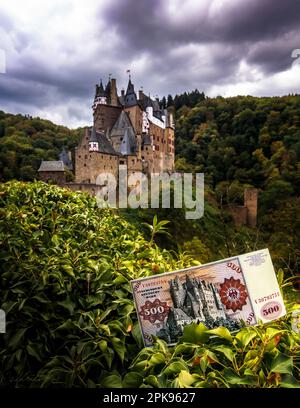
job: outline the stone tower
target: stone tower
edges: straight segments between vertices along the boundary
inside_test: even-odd
[[[247,225],[251,227],[255,227],[257,223],[257,214],[258,194],[258,190],[255,188],[249,188],[244,191],[244,205],[247,209]]]

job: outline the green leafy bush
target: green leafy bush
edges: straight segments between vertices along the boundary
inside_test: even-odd
[[[39,182],[32,183],[11,182],[0,185],[0,242],[2,250],[0,256],[0,278],[1,308],[7,313],[7,333],[0,336],[0,384],[23,386],[66,386],[93,386],[99,383],[102,371],[116,369],[120,372],[129,365],[141,346],[141,341],[135,315],[129,280],[137,277],[166,271],[184,266],[187,259],[175,260],[168,251],[161,250],[147,242],[135,228],[108,209],[99,209],[94,199],[85,194],[75,193]]]
[[[0,185],[0,308],[7,313],[7,333],[0,335],[0,386],[29,387],[157,387],[167,386],[180,387],[205,387],[258,386],[262,387],[295,386],[299,381],[299,337],[291,331],[288,319],[283,319],[269,325],[257,328],[246,328],[233,336],[224,328],[209,330],[202,326],[192,325],[186,328],[182,340],[174,347],[169,348],[159,339],[153,348],[144,349],[136,317],[129,283],[131,279],[190,266],[193,261],[182,253],[177,259],[167,251],[159,249],[153,241],[153,233],[151,243],[145,240],[138,229],[109,209],[99,209],[94,199],[85,194],[76,193],[40,182],[31,183],[10,182]],[[156,218],[152,226],[158,234],[159,224]]]
[[[170,348],[161,340],[157,339],[155,346],[141,351],[131,365],[131,372],[126,375],[122,384],[142,387],[198,387],[203,388],[214,387],[218,388],[243,387],[300,387],[299,365],[300,361],[300,340],[299,335],[292,331],[289,317],[270,324],[256,327],[245,327],[233,335],[223,326],[209,331],[203,324],[192,324],[186,327],[181,341],[174,347]]]

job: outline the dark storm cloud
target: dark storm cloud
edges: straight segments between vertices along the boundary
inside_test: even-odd
[[[67,125],[72,118],[77,123],[91,118],[90,106],[94,93],[94,84],[102,77],[105,82],[109,73],[118,79],[118,91],[126,82],[125,70],[130,67],[137,90],[142,84],[146,93],[164,95],[197,88],[208,92],[214,86],[233,85],[241,81],[252,81],[251,69],[240,79],[239,72],[242,61],[267,76],[288,69],[292,63],[291,54],[292,50],[300,47],[300,0],[237,0],[218,2],[210,0],[176,1],[176,8],[167,0],[110,0],[97,11],[97,1],[91,20],[82,22],[93,28],[93,36],[78,38],[78,27],[69,24],[67,37],[57,42],[55,19],[45,23],[46,36],[17,23],[9,13],[0,13],[0,48],[7,50],[7,75],[0,74],[0,109],[29,113],[33,111],[54,111],[61,109],[61,116]],[[59,14],[60,6],[58,1],[56,19]],[[32,27],[36,23],[33,12]]]
[[[251,57],[248,61],[260,64],[269,72],[280,70],[290,64],[290,54],[295,44],[295,39],[300,38],[299,20],[300,16],[300,1],[294,0],[279,1],[275,0],[248,0],[227,2],[212,14],[209,1],[207,7],[202,9],[197,13],[190,15],[188,21],[172,21],[168,13],[166,1],[154,0],[150,2],[146,0],[124,0],[110,2],[104,14],[108,23],[113,26],[124,40],[127,46],[123,48],[123,53],[131,56],[144,50],[151,54],[165,56],[171,48],[189,43],[204,44],[217,43],[225,46],[232,45],[232,62],[236,61],[234,45],[238,43],[243,47],[238,59],[245,58],[249,50]],[[282,40],[288,32],[292,32],[294,36],[285,40],[284,49],[279,50],[278,41],[282,46]],[[179,17],[182,10],[180,4],[177,11]],[[279,52],[270,52],[273,46]],[[262,40],[270,43],[258,45]],[[256,48],[253,52],[252,47]]]

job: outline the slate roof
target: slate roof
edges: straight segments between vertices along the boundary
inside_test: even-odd
[[[62,150],[59,154],[59,160],[63,162],[65,166],[66,167],[71,170],[73,170],[73,168],[72,159],[71,161],[68,153],[65,148],[64,146]]]
[[[110,142],[107,138],[103,133],[97,132],[95,131],[94,127],[90,129],[89,130],[89,142],[98,142],[99,148],[99,152],[109,154],[118,155],[118,152],[116,152]]]
[[[47,171],[47,172],[51,171],[56,172],[63,172],[65,171],[65,167],[63,161],[59,160],[60,161],[42,161],[40,166],[38,170],[40,172]]]
[[[133,106],[137,104],[137,98],[136,94],[134,90],[134,86],[132,83],[130,79],[129,80],[126,93],[124,100],[124,103],[126,107]]]
[[[120,148],[120,153],[124,155],[130,155],[136,153],[136,140],[135,133],[128,114],[124,111],[122,111],[119,116],[117,120],[110,133],[110,137],[122,137],[123,139]]]
[[[102,80],[101,80],[99,85],[96,85],[96,91],[95,98],[97,97],[101,97],[105,96],[104,88],[103,85]]]

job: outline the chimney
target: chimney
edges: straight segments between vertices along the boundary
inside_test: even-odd
[[[113,78],[111,80],[111,105],[114,106],[118,106],[118,100],[116,84],[116,80],[117,79]]]
[[[144,97],[143,90],[139,90],[139,100],[143,100]]]

